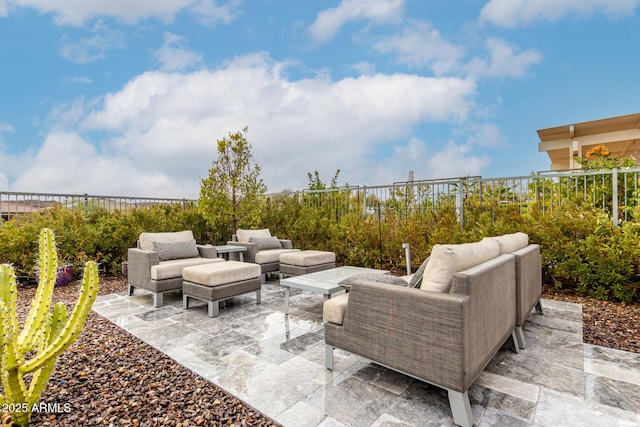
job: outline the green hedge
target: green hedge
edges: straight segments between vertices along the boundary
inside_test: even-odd
[[[275,236],[292,239],[295,246],[304,249],[330,250],[336,253],[338,263],[389,269],[398,275],[406,272],[403,243],[410,243],[413,269],[417,268],[429,254],[435,243],[459,243],[476,241],[486,236],[522,231],[529,234],[531,242],[540,244],[542,249],[544,283],[549,286],[571,290],[581,295],[627,302],[640,301],[640,224],[632,221],[614,228],[609,217],[600,210],[579,201],[572,201],[552,211],[543,211],[533,204],[523,213],[516,207],[502,207],[491,210],[470,207],[465,212],[465,227],[461,229],[455,212],[451,209],[425,213],[399,214],[392,210],[366,216],[354,213],[340,213],[333,209],[317,207],[294,198],[284,198],[266,203],[261,226],[269,228]],[[44,227],[52,228],[56,234],[61,261],[70,262],[79,270],[89,258],[99,261],[108,273],[117,274],[126,258],[127,249],[134,246],[140,233],[192,229],[198,243],[222,244],[231,237],[218,230],[212,230],[194,206],[155,206],[133,210],[128,213],[94,210],[87,216],[60,208],[54,208],[32,216],[3,222],[0,228],[0,262],[13,264],[20,276],[32,276],[36,261],[38,232]]]

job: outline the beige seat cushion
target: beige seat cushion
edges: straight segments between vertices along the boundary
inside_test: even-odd
[[[332,323],[340,325],[344,324],[343,323],[344,317],[348,303],[349,294],[346,293],[335,296],[324,302],[323,307],[323,316],[326,321]]]
[[[439,292],[449,292],[454,274],[480,264],[491,259],[495,258],[500,255],[500,246],[497,241],[490,239],[484,239],[479,242],[468,243],[453,245],[434,245],[431,255],[425,269],[420,289]]]
[[[299,249],[268,249],[270,250],[265,250],[257,252],[255,256],[255,262],[258,264],[266,264],[270,263],[279,262],[280,255],[288,252],[299,251]]]
[[[162,261],[158,264],[151,267],[150,275],[152,280],[161,280],[182,277],[183,269],[186,267],[197,265],[225,262],[223,258],[197,258],[191,258],[181,259]]]
[[[227,261],[220,263],[199,265],[188,267],[183,270],[183,279],[190,282],[207,286],[214,286],[242,281],[252,279],[259,278],[261,274],[261,269],[259,265],[252,263],[248,263],[236,261]]]
[[[484,238],[487,239],[492,239],[498,242],[500,246],[500,254],[507,254],[512,253],[529,245],[529,238],[528,234],[520,232],[515,233],[502,235],[503,236],[489,237]]]
[[[250,230],[238,229],[236,231],[236,236],[238,241],[241,242],[249,243],[251,237],[258,238],[265,238],[272,237],[270,233],[269,229]]]
[[[280,254],[279,259],[280,263],[304,267],[335,262],[335,253],[326,251],[308,250],[289,252]]]
[[[139,237],[140,249],[155,251],[153,242],[168,243],[173,243],[189,241],[194,239],[193,234],[191,230],[184,230],[186,231],[174,232],[146,233],[147,232],[141,233]]]

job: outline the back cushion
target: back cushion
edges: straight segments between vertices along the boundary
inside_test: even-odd
[[[191,230],[184,230],[186,231],[174,232],[148,233],[142,233],[139,238],[140,249],[147,250],[155,251],[153,242],[168,243],[172,243],[189,241],[193,239],[193,234]]]
[[[453,245],[434,245],[431,255],[425,269],[420,289],[441,292],[449,292],[454,274],[480,264],[491,259],[495,258],[500,255],[500,246],[497,241],[489,239],[478,242]]]
[[[256,244],[258,251],[266,250],[271,249],[282,249],[282,245],[277,237],[263,237],[265,238],[257,237],[250,237],[250,242]]]
[[[507,254],[512,253],[529,245],[529,238],[527,234],[521,232],[517,232],[512,234],[506,234],[501,236],[493,237],[487,237],[484,239],[492,239],[497,241],[500,246],[500,254]]]
[[[162,261],[176,259],[195,258],[200,256],[197,248],[195,239],[191,239],[190,241],[166,243],[162,242],[153,242],[155,250],[158,252],[159,260]]]
[[[489,240],[487,241],[483,241],[471,243],[467,243],[455,245],[451,245],[456,255],[456,267],[455,271],[459,272],[480,264],[491,259],[498,257],[500,254],[500,245],[494,241]]]
[[[258,238],[265,238],[272,237],[268,229],[250,230],[236,229],[236,236],[239,242],[249,243],[251,237]]]

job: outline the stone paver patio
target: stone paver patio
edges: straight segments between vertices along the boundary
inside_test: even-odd
[[[100,296],[93,307],[96,312],[168,355],[178,362],[285,426],[453,426],[446,391],[378,366],[361,357],[336,349],[334,372],[325,369],[321,295],[292,290],[289,316],[284,314],[284,290],[275,280],[262,285],[262,304],[256,306],[254,293],[232,298],[217,318],[208,318],[205,303],[183,312],[181,294],[166,294],[164,307],[153,309],[151,294],[136,290],[136,296],[128,297],[125,293]],[[524,329],[528,347],[516,354],[506,348],[499,352],[469,391],[475,424],[479,426],[640,426],[640,355],[582,343],[582,318],[580,305],[543,299],[545,315],[532,314]]]

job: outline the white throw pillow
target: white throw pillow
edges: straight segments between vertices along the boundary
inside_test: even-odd
[[[420,286],[420,290],[425,290],[439,292],[448,292],[450,288],[455,271],[456,257],[451,245],[443,245],[437,244],[433,246],[429,261],[425,267]]]

